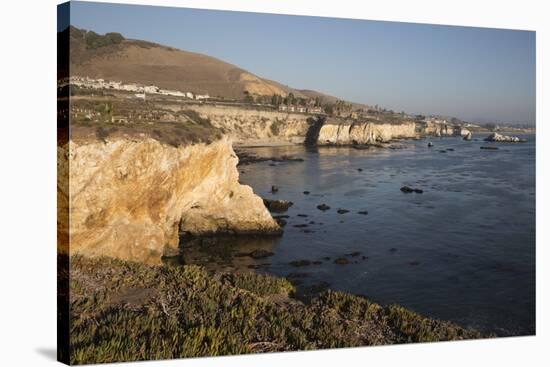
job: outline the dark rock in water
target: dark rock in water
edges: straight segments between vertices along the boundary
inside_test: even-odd
[[[432,142],[428,142],[428,147],[433,147],[433,143]]]
[[[308,215],[306,214],[297,214],[298,217],[308,217]]]
[[[441,150],[438,152],[443,153],[447,153],[447,151],[445,150]]]
[[[349,210],[343,209],[338,209],[337,212],[339,214],[344,214],[349,212]]]
[[[412,188],[407,186],[402,186],[404,187],[401,187],[400,191],[404,192],[405,193],[411,193],[415,190],[413,189]]]
[[[344,258],[338,258],[334,260],[334,263],[336,264],[343,265],[348,264],[351,262],[348,259]]]
[[[454,148],[448,148],[445,150],[450,151],[454,151]]]
[[[276,219],[287,219],[291,217],[288,215],[274,215],[273,218]]]
[[[303,228],[308,227],[308,224],[297,224],[295,225],[294,226],[294,227],[299,228]]]
[[[420,262],[418,261],[413,261],[409,262],[409,265],[414,266],[416,266],[420,264]]]
[[[320,261],[316,260],[318,261],[313,261],[312,264],[317,265],[323,264],[322,263],[322,261]]]
[[[485,150],[496,150],[500,149],[498,147],[486,146],[481,146],[480,149]]]
[[[360,172],[364,170],[361,168],[357,168],[358,169],[356,170]]]
[[[311,265],[311,261],[307,260],[297,260],[289,263],[289,265],[297,267],[300,267],[307,266]]]
[[[358,214],[363,215],[368,215],[368,211],[359,211]]]
[[[397,248],[390,248],[389,252],[390,251],[392,253],[396,252],[397,250]]]
[[[305,229],[301,231],[304,233],[313,233],[316,232],[310,229]]]
[[[251,257],[254,259],[259,259],[269,257],[274,255],[274,253],[266,250],[258,249],[260,250],[255,250],[250,253],[250,257]]]
[[[308,191],[303,191],[304,196],[305,195],[309,195],[311,193]]]
[[[281,218],[274,218],[277,223],[280,227],[282,227],[286,226],[287,222],[285,219]]]
[[[325,211],[330,209],[330,206],[327,205],[323,203],[323,204],[318,205],[317,208],[318,209],[322,211]]]
[[[271,263],[266,263],[264,264],[254,264],[248,265],[248,268],[256,270],[258,269],[262,269],[271,266]]]
[[[423,190],[418,188],[412,188],[408,186],[402,186],[400,190],[404,193],[413,193],[411,192],[419,193],[419,194],[423,193]]]
[[[370,257],[364,256],[362,256],[363,261],[364,260],[366,260]]]
[[[345,255],[347,256],[356,257],[360,255],[362,253],[358,251],[353,251],[355,252],[352,252],[348,254]]]
[[[273,166],[273,167],[278,165],[274,163],[269,163],[269,166]]]
[[[291,201],[281,200],[273,200],[267,199],[263,199],[264,204],[269,211],[272,212],[279,213],[286,212],[290,206],[294,205]]]
[[[277,186],[273,185],[272,184],[271,191],[273,193],[275,193],[279,191],[279,188]]]

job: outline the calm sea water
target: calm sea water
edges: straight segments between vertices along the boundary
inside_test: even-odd
[[[364,295],[374,301],[384,304],[397,303],[427,316],[454,321],[463,326],[503,335],[526,335],[535,333],[535,135],[530,135],[526,144],[484,143],[481,136],[473,136],[479,140],[467,142],[459,138],[433,138],[434,147],[427,148],[427,139],[394,143],[402,149],[380,149],[358,150],[350,148],[322,147],[310,150],[302,146],[246,148],[245,152],[267,157],[286,155],[303,158],[304,162],[265,162],[239,167],[242,183],[252,186],[255,192],[265,198],[291,200],[294,204],[285,214],[290,217],[281,238],[245,238],[184,244],[184,261],[227,270],[254,268],[258,271],[293,278],[304,287],[321,283],[333,289]],[[238,254],[257,249],[272,251],[274,256],[255,260]],[[425,192],[405,194],[399,190],[404,185],[421,188]],[[297,259],[322,262],[299,267],[289,264]],[[333,260],[346,257],[351,264],[337,265]],[[323,212],[315,207],[323,202],[332,208]],[[481,150],[479,146],[497,146],[498,151]],[[272,184],[280,188],[274,195],[270,192]],[[348,213],[338,214],[337,209],[347,209]],[[368,211],[368,215],[360,215],[358,211]]]

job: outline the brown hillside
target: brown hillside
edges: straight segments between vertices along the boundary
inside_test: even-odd
[[[238,67],[215,58],[200,54],[181,50],[145,41],[126,39],[118,33],[108,33],[102,36],[94,32],[71,27],[59,34],[58,38],[70,33],[71,74],[74,75],[133,83],[155,85],[161,88],[240,100],[248,93],[255,95],[271,95],[276,94],[284,96],[291,92],[297,97],[308,98],[323,97],[325,102],[333,103],[337,98],[314,91],[295,89],[270,80],[261,78]]]

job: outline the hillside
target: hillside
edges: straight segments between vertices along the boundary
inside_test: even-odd
[[[60,33],[57,38],[62,39],[70,33],[71,74],[103,79],[154,85],[166,89],[185,91],[230,99],[243,99],[246,94],[271,96],[275,93],[285,97],[290,91],[297,97],[324,96],[327,102],[336,98],[313,91],[301,91],[257,76],[236,66],[210,56],[177,49],[146,41],[126,39],[120,33],[108,33],[104,35],[72,27]]]

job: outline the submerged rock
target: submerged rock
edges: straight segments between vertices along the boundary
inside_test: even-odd
[[[327,205],[323,203],[323,204],[318,205],[317,208],[318,209],[322,211],[325,211],[330,209],[330,206]]]
[[[303,191],[304,196],[305,195],[309,195],[311,193],[308,191]]]
[[[251,253],[248,255],[254,259],[259,259],[269,257],[274,255],[274,253],[266,250],[259,249],[251,252]]]
[[[273,193],[275,193],[279,191],[279,188],[277,186],[273,185],[272,184],[271,191]]]
[[[368,211],[359,211],[358,214],[363,215],[368,215]]]
[[[433,147],[433,143],[431,141],[427,143],[429,144],[427,145],[429,148]]]
[[[339,214],[344,214],[349,212],[349,210],[343,209],[338,209],[337,212]]]
[[[483,150],[496,150],[500,149],[498,147],[486,146],[481,146],[480,149]]]
[[[275,200],[265,199],[264,197],[263,201],[266,208],[271,212],[279,213],[286,212],[293,204],[293,202],[284,200]]]
[[[307,260],[295,260],[297,261],[292,261],[288,264],[295,267],[302,267],[311,265],[311,261]]]
[[[504,135],[494,132],[486,138],[483,140],[490,142],[511,142],[515,143],[520,142],[526,142],[526,139],[518,138],[520,137],[508,136]]]
[[[408,186],[402,186],[400,190],[404,193],[411,193],[413,192],[421,194],[423,193],[423,190],[418,188],[412,188]]]
[[[338,258],[334,260],[334,263],[340,265],[345,265],[350,263],[350,261],[348,259],[344,258]]]

